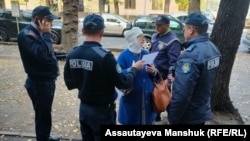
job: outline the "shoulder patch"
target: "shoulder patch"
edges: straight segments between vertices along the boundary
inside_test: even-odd
[[[207,65],[207,70],[208,70],[218,67],[220,63],[220,57],[218,57],[208,60]]]
[[[190,72],[191,70],[191,64],[189,63],[182,63],[181,70],[184,74],[186,74]]]
[[[36,34],[31,30],[26,30],[25,33],[25,35],[32,36],[32,37],[36,37]]]
[[[122,73],[122,69],[120,65],[118,64],[117,63],[116,68],[117,73]]]
[[[158,43],[158,50],[162,50],[164,46],[164,42],[160,41]]]

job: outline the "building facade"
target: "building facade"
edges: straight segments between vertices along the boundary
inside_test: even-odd
[[[123,15],[124,16],[129,15],[136,16],[134,15],[147,14],[163,14],[164,12],[164,8],[165,0],[118,0],[119,2],[119,15]],[[37,6],[40,5],[45,5],[49,6],[55,11],[59,11],[59,12],[63,11],[63,0],[17,0],[19,1],[20,9],[32,9]],[[99,13],[99,0],[80,0],[78,1],[83,3],[82,4],[78,4],[82,7],[83,11],[80,12],[87,13]],[[220,0],[201,0],[201,10],[208,10],[212,12],[215,16],[217,15],[217,11],[219,6]],[[105,4],[105,12],[115,13],[114,12],[114,1],[116,0],[108,0],[108,4]],[[175,0],[171,0],[169,8],[169,13],[177,13],[179,12],[177,3],[175,3]],[[11,9],[11,0],[4,0],[5,2],[5,8],[10,9]],[[247,19],[249,18],[250,12],[248,12],[248,16]]]
[[[147,14],[151,14],[164,13],[164,0],[119,0],[119,14],[122,15],[132,15]],[[32,9],[37,6],[40,5],[45,5],[50,6],[53,10],[61,12],[63,8],[63,4],[62,0],[19,0],[20,9]],[[99,0],[82,0],[83,4],[84,13],[99,13]],[[114,12],[114,0],[109,0],[109,4],[105,4],[105,12],[115,13]],[[170,13],[178,12],[178,5],[174,2],[176,1],[172,0],[170,4],[170,10],[169,8]],[[5,0],[5,6],[7,9],[11,9],[11,0]],[[54,5],[56,5],[56,8],[54,8]]]

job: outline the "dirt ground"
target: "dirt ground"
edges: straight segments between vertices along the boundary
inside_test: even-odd
[[[5,132],[22,133],[35,134],[34,125],[34,114],[31,102],[23,86],[25,81],[26,75],[23,69],[17,48],[17,46],[13,45],[0,45],[0,107],[0,131]],[[59,61],[60,68],[61,74],[58,78],[56,87],[56,91],[54,100],[52,113],[53,115],[53,121],[52,134],[56,134],[66,138],[81,139],[80,134],[78,116],[79,99],[77,97],[77,90],[68,91],[64,84],[63,77],[63,71],[64,61]],[[236,57],[235,64],[232,74],[231,78],[230,87],[230,96],[232,100],[235,107],[238,108],[245,123],[246,124],[250,124],[250,111],[249,107],[250,101],[249,89],[250,79],[250,67],[249,62],[250,58],[250,54],[246,52],[239,52]],[[215,119],[209,123],[212,124],[242,124],[236,119],[231,118],[231,116],[226,114],[218,116],[215,114]],[[166,113],[162,114],[163,121],[155,124],[167,124]],[[120,105],[117,103],[117,107]]]

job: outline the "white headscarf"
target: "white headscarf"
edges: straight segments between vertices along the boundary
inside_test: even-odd
[[[137,39],[138,36],[143,35],[143,34],[142,30],[138,27],[133,27],[133,28],[124,32],[124,36],[128,43],[128,49],[132,52],[138,54],[141,52],[142,47],[139,43]]]

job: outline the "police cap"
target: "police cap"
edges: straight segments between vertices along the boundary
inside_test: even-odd
[[[89,14],[91,15],[87,15],[84,19],[83,24],[83,29],[86,30],[100,30],[105,28],[104,21],[104,20],[100,15],[94,14]]]
[[[60,17],[55,15],[51,12],[49,7],[47,6],[37,6],[32,12],[32,17],[35,18],[36,16],[41,17],[45,17],[51,20],[60,19]]]
[[[187,16],[187,20],[186,20],[185,24],[192,25],[196,27],[203,28],[208,28],[208,21],[206,17],[202,14],[199,12],[197,13],[191,13]]]
[[[156,20],[156,24],[158,25],[163,24],[169,24],[170,22],[169,18],[167,16],[163,15],[159,15]]]

